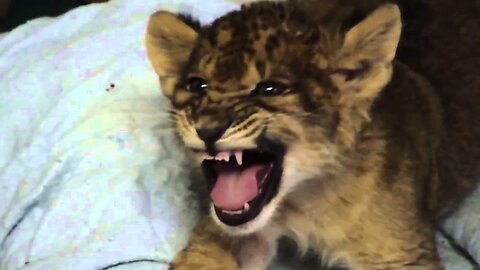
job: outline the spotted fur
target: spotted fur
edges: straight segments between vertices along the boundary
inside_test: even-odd
[[[222,17],[209,25],[201,27],[190,19],[163,11],[155,13],[150,19],[146,39],[148,56],[159,77],[164,94],[171,100],[176,128],[188,151],[197,150],[254,148],[264,138],[287,146],[283,164],[284,169],[278,193],[257,218],[247,224],[233,228],[221,224],[213,215],[200,222],[192,237],[189,245],[172,264],[172,269],[265,269],[274,253],[278,236],[285,235],[292,237],[303,250],[312,249],[328,263],[339,263],[355,269],[442,269],[434,244],[434,228],[477,185],[480,151],[480,115],[474,104],[480,102],[480,82],[475,89],[465,82],[458,89],[453,85],[438,85],[443,79],[433,72],[449,77],[446,63],[438,60],[441,55],[431,56],[421,40],[443,39],[435,25],[424,24],[422,28],[412,10],[422,12],[430,8],[428,1],[413,7],[409,2],[397,1],[405,12],[404,37],[400,40],[402,24],[398,6],[381,0],[294,0],[286,2],[260,2],[245,6]],[[279,96],[258,96],[251,91],[262,81],[276,81],[288,85],[288,90]],[[195,131],[218,126],[229,126],[216,142],[204,143]],[[208,91],[198,93],[189,89],[188,82],[191,77],[202,77],[208,82]],[[411,56],[416,54],[427,54],[423,62]],[[474,80],[471,69],[459,68]],[[431,8],[431,17],[442,13],[437,9]],[[457,53],[452,59],[461,60],[463,55]],[[442,51],[432,44],[434,53]],[[432,65],[441,63],[444,69]]]

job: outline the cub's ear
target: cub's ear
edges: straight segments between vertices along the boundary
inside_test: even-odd
[[[375,96],[390,79],[392,62],[395,56],[401,33],[401,18],[398,6],[391,4],[385,4],[374,11],[362,21],[346,32],[344,39],[343,44],[336,54],[331,64],[332,78],[335,84],[342,90],[348,90],[353,87],[358,95]]]
[[[350,61],[357,62],[361,61],[390,62],[393,60],[399,42],[401,30],[401,20],[399,8],[393,4],[386,4],[377,9],[366,18],[348,31],[346,34],[341,52],[344,61]]]
[[[177,77],[182,68],[187,62],[190,54],[196,41],[198,35],[197,31],[186,23],[178,16],[169,12],[163,11],[159,11],[150,16],[145,36],[147,55],[157,74],[163,79],[163,77]]]

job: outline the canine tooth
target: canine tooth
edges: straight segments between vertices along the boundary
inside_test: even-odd
[[[242,165],[243,161],[242,158],[243,160],[243,152],[241,151],[235,151],[235,157],[238,165]]]
[[[230,158],[230,155],[228,154],[224,156],[224,160],[227,162],[229,162]]]
[[[250,207],[248,203],[245,203],[243,211],[247,211],[251,208]]]

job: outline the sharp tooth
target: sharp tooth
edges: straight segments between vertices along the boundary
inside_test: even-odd
[[[230,156],[228,153],[224,156],[224,160],[227,162],[229,162],[230,158]]]
[[[250,207],[248,203],[245,203],[243,211],[249,211]]]
[[[235,151],[235,157],[238,165],[242,165],[243,161],[242,159],[243,157],[243,152],[241,151]]]

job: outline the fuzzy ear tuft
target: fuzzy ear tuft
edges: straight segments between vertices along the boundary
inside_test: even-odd
[[[401,18],[398,6],[391,4],[386,4],[376,10],[365,19],[352,28],[346,33],[343,45],[340,54],[344,61],[352,61],[387,62],[391,62],[395,56],[400,37],[401,29]]]
[[[392,71],[392,62],[395,56],[401,33],[401,18],[398,6],[391,4],[385,4],[374,11],[368,16],[348,31],[345,36],[343,44],[330,63],[331,75],[332,80],[345,96],[342,98],[353,98],[353,100],[360,98],[374,98],[390,80]]]
[[[145,38],[148,57],[156,72],[161,77],[177,77],[183,66],[187,63],[191,52],[195,44],[198,34],[195,29],[187,24],[178,16],[172,13],[164,11],[160,11],[151,15],[148,24]]]

